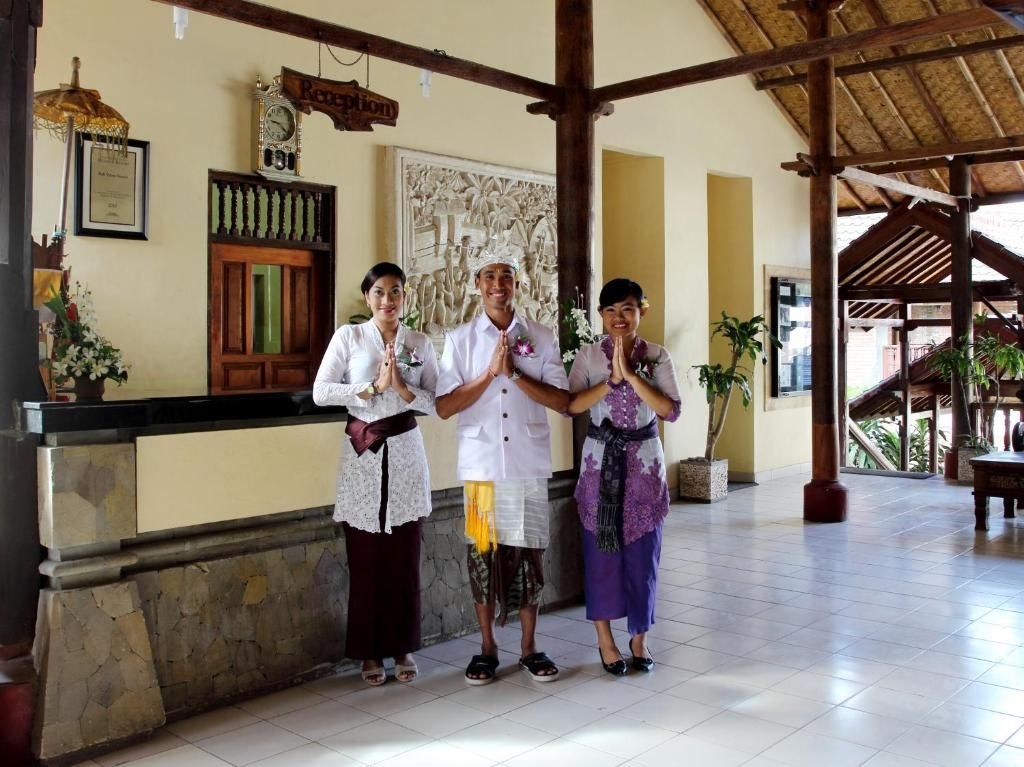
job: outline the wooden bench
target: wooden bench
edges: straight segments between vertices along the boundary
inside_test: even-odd
[[[976,457],[970,460],[974,472],[975,530],[988,531],[989,497],[1003,498],[1004,518],[1015,518],[1015,501],[1020,505],[1024,500],[1024,452],[1002,451]]]

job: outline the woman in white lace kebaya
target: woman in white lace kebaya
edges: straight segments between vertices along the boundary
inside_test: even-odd
[[[334,519],[342,523],[345,532],[350,578],[346,656],[362,660],[362,677],[374,687],[387,681],[382,659],[393,656],[397,681],[408,682],[415,678],[418,669],[410,653],[420,648],[420,520],[431,512],[430,486],[423,442],[413,411],[433,413],[438,364],[428,337],[405,327],[400,321],[405,294],[405,274],[397,265],[385,262],[372,267],[360,286],[373,317],[365,324],[340,326],[331,340],[315,380],[312,398],[319,405],[342,405],[350,410],[339,471]]]

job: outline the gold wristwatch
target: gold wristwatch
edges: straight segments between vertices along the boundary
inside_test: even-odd
[[[371,396],[375,396],[381,393],[379,389],[376,387],[375,382],[371,381],[367,387],[364,392],[369,394]]]

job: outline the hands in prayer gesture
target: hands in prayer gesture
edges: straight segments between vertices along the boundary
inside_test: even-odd
[[[406,386],[397,365],[393,343],[388,343],[385,347],[384,357],[379,365],[374,385],[378,392],[382,392],[390,388],[394,388],[396,392],[400,393],[405,390]]]
[[[611,365],[612,363],[612,370],[609,382],[614,385],[618,385],[624,380],[628,381],[632,383],[637,377],[636,373],[630,366],[625,354],[622,336],[618,336],[614,338]]]
[[[499,338],[494,351],[488,365],[488,370],[492,378],[502,375],[511,376],[513,372],[514,368],[511,351],[508,342],[506,331],[502,330],[499,334]]]

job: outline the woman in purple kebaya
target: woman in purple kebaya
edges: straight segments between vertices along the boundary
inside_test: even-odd
[[[580,348],[568,377],[572,400],[568,411],[575,415],[589,410],[591,420],[582,454],[580,476],[575,494],[584,530],[583,539],[587,617],[595,623],[602,666],[616,677],[627,673],[628,666],[615,644],[609,621],[626,616],[632,669],[650,672],[655,664],[647,647],[647,633],[654,622],[656,583],[661,548],[662,526],[669,504],[663,448],[658,434],[658,418],[674,422],[680,413],[680,397],[674,367],[667,350],[639,337],[636,330],[649,305],[639,284],[622,278],[609,281],[600,292],[599,309],[606,335],[601,341]]]

